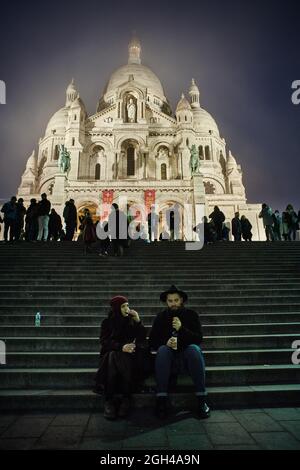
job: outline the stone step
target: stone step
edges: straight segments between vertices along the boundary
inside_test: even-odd
[[[81,368],[57,369],[53,368],[29,369],[10,369],[6,367],[5,369],[0,368],[1,390],[13,388],[16,389],[52,388],[57,389],[93,388],[95,374],[97,369],[89,368]],[[292,364],[287,365],[247,365],[206,367],[206,378],[207,386],[236,386],[251,385],[257,383],[261,385],[266,384],[271,384],[275,382],[279,384],[290,383],[299,383],[300,389],[300,367]],[[190,377],[186,376],[181,376],[177,384],[177,391],[193,391],[193,385]],[[145,387],[151,389],[155,388],[155,381],[153,375],[145,380]]]
[[[76,307],[108,309],[109,305],[110,295],[103,295],[95,293],[93,297],[63,297],[57,296],[53,297],[34,297],[29,295],[25,297],[8,298],[0,296],[0,309],[13,307],[20,308],[30,307],[36,309],[46,309],[50,307],[69,307],[71,308]],[[245,306],[249,307],[255,305],[267,306],[274,305],[296,305],[300,306],[299,296],[295,295],[286,294],[279,296],[228,296],[216,295],[207,297],[201,296],[193,296],[189,301],[189,308],[198,310],[200,305],[203,310],[207,307],[215,307],[220,306],[224,307],[233,306]],[[144,297],[136,298],[131,295],[130,300],[131,304],[134,305],[137,310],[142,312],[146,309],[163,309],[162,304],[159,298]]]
[[[103,410],[103,397],[95,394],[89,390],[75,389],[71,390],[39,389],[27,390],[29,389],[9,389],[0,391],[0,410],[7,411],[40,411],[44,410],[48,411],[53,410],[57,411],[78,410]],[[300,389],[299,384],[291,383],[287,384],[267,385],[207,387],[208,399],[213,409],[256,408],[260,408],[276,406],[279,407],[289,404],[296,406],[300,406]],[[195,397],[190,393],[177,393],[170,396],[172,404],[184,409],[195,405]],[[139,408],[153,407],[155,403],[155,398],[154,394],[145,393],[143,394],[135,394],[133,397],[135,406]]]
[[[58,325],[52,326],[46,326],[42,325],[41,327],[18,325],[1,325],[1,337],[60,337],[98,337],[99,333],[99,326],[75,325],[62,326]],[[300,322],[289,322],[285,323],[262,323],[226,324],[217,324],[207,325],[203,324],[203,333],[207,336],[230,335],[228,336],[250,334],[254,335],[288,333],[295,333],[300,334]],[[152,322],[144,323],[148,331],[150,331]]]
[[[86,352],[99,352],[99,337],[16,337],[2,336],[1,340],[5,340],[7,352],[71,352],[81,351]],[[241,349],[248,349],[277,348],[282,349],[291,348],[292,343],[296,340],[300,340],[300,334],[294,333],[286,333],[284,334],[243,335],[221,336],[204,336],[203,343],[203,350],[224,349],[230,349],[234,350]]]
[[[214,298],[234,298],[238,297],[249,298],[264,298],[269,297],[276,298],[281,297],[300,298],[300,288],[277,289],[273,287],[268,288],[254,289],[245,286],[244,288],[216,289],[214,291],[207,289],[193,289],[189,288],[189,299],[196,302],[200,299],[204,299],[211,298],[212,294]],[[96,298],[106,300],[120,293],[120,290],[111,290],[104,287],[98,288],[97,286],[97,291],[84,289],[80,290],[63,290],[55,287],[55,299],[70,299],[79,300]],[[39,289],[33,290],[32,288],[28,289],[23,286],[22,290],[0,291],[0,300],[6,304],[6,300],[17,299],[21,301],[31,299],[42,300],[53,299],[53,291]],[[126,285],[121,291],[123,295],[128,296],[132,299],[138,299],[141,301],[155,298],[159,299],[162,289],[151,289],[145,290],[129,289]]]
[[[253,323],[281,323],[300,322],[300,312],[282,312],[280,313],[271,313],[235,314],[201,314],[200,319],[203,325],[236,323],[240,324]],[[42,315],[41,320],[42,327],[55,325],[68,326],[77,326],[81,325],[90,326],[95,326],[99,327],[103,319],[107,317],[107,315],[70,315]],[[0,315],[0,325],[7,325],[12,326],[16,325],[25,326],[34,326],[35,322],[35,314],[19,315],[12,314],[8,315]],[[143,315],[143,321],[146,325],[152,323],[153,319],[153,315]]]
[[[87,352],[77,351],[75,352],[21,352],[7,353],[6,358],[6,367],[13,368],[97,368],[99,363],[99,352]],[[221,350],[217,351],[209,350],[205,350],[205,361],[207,366],[221,366],[229,364],[234,365],[254,365],[277,364],[290,364],[294,349],[287,348],[285,349],[229,350]]]
[[[107,316],[109,307],[108,303],[97,306],[88,306],[84,303],[83,306],[73,305],[63,305],[53,306],[36,304],[32,301],[30,305],[22,305],[0,306],[0,316],[3,315],[18,314],[16,315],[26,314],[35,315],[38,310],[43,315],[67,315],[71,314],[76,315],[98,314],[100,317]],[[270,303],[266,304],[249,302],[246,304],[231,304],[225,305],[221,304],[207,305],[203,308],[203,304],[201,301],[198,305],[187,304],[187,307],[200,312],[205,309],[205,313],[210,314],[233,313],[243,313],[247,315],[254,313],[261,313],[265,314],[269,313],[296,312],[300,312],[300,303],[290,303],[286,304],[283,302],[276,304]],[[143,316],[154,316],[162,309],[162,305],[141,305],[131,302],[131,305]]]
[[[14,281],[13,285],[10,281],[2,281],[0,285],[0,294],[5,293],[12,295],[15,293],[41,292],[46,293],[54,291],[57,292],[78,292],[94,294],[97,287],[97,292],[105,292],[114,294],[126,290],[131,293],[148,292],[153,296],[155,293],[160,294],[164,288],[160,281],[148,283],[137,281],[126,281],[126,284],[120,283],[112,285],[107,281],[103,282],[86,280],[81,282],[73,280],[70,284],[52,280],[51,283],[44,283],[36,281],[32,284],[28,281]],[[287,290],[295,291],[299,290],[299,282],[293,282],[289,281],[283,282],[279,280],[269,281],[244,280],[236,281],[229,283],[221,280],[208,282],[207,280],[200,279],[196,281],[188,283],[185,281],[180,282],[180,287],[189,291],[189,296],[199,292],[199,295],[206,291],[209,295],[213,289],[214,292],[224,292],[231,291],[235,292],[244,291],[251,293],[255,291],[259,294],[263,292],[279,292]]]

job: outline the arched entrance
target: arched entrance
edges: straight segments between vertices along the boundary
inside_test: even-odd
[[[89,202],[80,205],[77,212],[78,214],[78,219],[84,215],[84,210],[87,209],[88,209],[92,217],[94,223],[95,223],[100,220],[100,217],[98,211],[98,207],[95,203]]]

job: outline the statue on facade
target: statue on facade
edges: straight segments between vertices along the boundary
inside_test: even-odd
[[[60,146],[59,144],[59,152],[58,165],[60,169],[61,173],[66,173],[69,171],[70,167],[70,158],[71,160],[70,154],[66,148],[62,143]]]
[[[192,176],[196,174],[199,174],[200,165],[200,161],[198,152],[196,147],[197,146],[193,144],[190,149],[190,167]]]
[[[136,122],[136,105],[132,97],[130,97],[126,108],[127,108],[127,112],[128,122],[132,123]]]

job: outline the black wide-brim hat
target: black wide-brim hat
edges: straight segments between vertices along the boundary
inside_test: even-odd
[[[175,285],[171,285],[171,287],[167,290],[161,293],[160,295],[160,299],[162,302],[166,302],[168,293],[169,294],[178,294],[183,300],[183,302],[186,302],[188,300],[188,296],[187,295],[184,291],[178,290],[176,286]]]

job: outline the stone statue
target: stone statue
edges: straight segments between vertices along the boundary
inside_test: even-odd
[[[67,150],[63,144],[59,145],[59,154],[58,165],[60,169],[61,173],[66,173],[69,171],[70,167],[70,154]]]
[[[201,172],[199,172],[200,166],[200,161],[196,145],[193,144],[190,149],[190,167],[192,176]]]
[[[127,104],[127,110],[128,122],[132,123],[135,122],[136,122],[136,106],[134,102],[133,98],[130,98]]]

